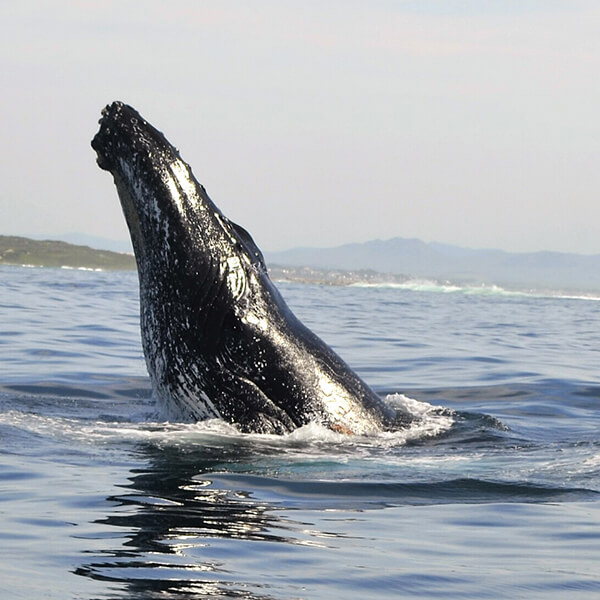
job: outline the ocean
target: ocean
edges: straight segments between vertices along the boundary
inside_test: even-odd
[[[157,421],[142,352],[138,322],[137,273],[101,272],[0,266],[0,598],[15,599],[134,599],[237,598],[241,599],[554,598],[596,598],[600,593],[600,298],[508,292],[496,287],[465,288],[420,282],[398,286],[332,287],[283,282],[278,286],[296,314],[339,353],[379,394],[414,418],[409,429],[367,437],[347,437],[311,425],[286,436],[243,435],[222,422],[182,424]]]

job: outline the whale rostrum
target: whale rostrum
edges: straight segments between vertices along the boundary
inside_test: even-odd
[[[269,278],[263,256],[247,231],[227,218],[211,200],[175,147],[133,108],[119,101],[104,108],[98,132],[92,142],[99,166],[112,173],[133,243],[139,278],[141,339],[154,394],[168,413],[186,421],[219,418],[236,426],[242,432],[285,433],[314,421],[340,433],[367,434],[398,426],[396,414],[336,353],[295,317]]]

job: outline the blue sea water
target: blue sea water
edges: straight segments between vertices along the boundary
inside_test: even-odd
[[[187,425],[157,421],[140,344],[136,274],[0,267],[0,598],[152,599],[209,598],[279,599],[426,598],[591,598],[600,596],[600,366],[599,362],[600,301],[593,299],[508,293],[496,288],[466,289],[418,284],[400,287],[331,287],[284,283],[279,287],[297,315],[331,345],[387,400],[415,417],[409,430],[370,437],[347,437],[309,426],[287,436],[243,435],[218,422]]]

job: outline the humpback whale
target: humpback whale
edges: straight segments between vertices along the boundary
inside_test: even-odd
[[[397,427],[397,415],[335,352],[295,317],[270,279],[260,250],[246,230],[230,220],[217,208],[174,146],[132,107],[116,101],[103,109],[99,129],[92,141],[99,167],[112,173],[132,240],[138,271],[142,344],[154,394],[170,415],[190,421],[218,418],[236,426],[242,432],[284,434],[313,421],[340,433],[366,434]]]

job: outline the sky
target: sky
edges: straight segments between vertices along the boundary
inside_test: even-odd
[[[600,4],[595,0],[372,0],[134,1],[130,0],[46,1],[0,2],[0,101],[2,120],[0,154],[0,234],[59,237],[72,231],[117,240],[129,238],[111,176],[98,168],[90,145],[103,106],[117,98],[133,106],[175,145],[226,216],[246,227],[263,250],[272,251],[301,246],[328,246],[401,236],[476,248],[497,248],[518,252],[544,250],[600,254],[600,34]]]

